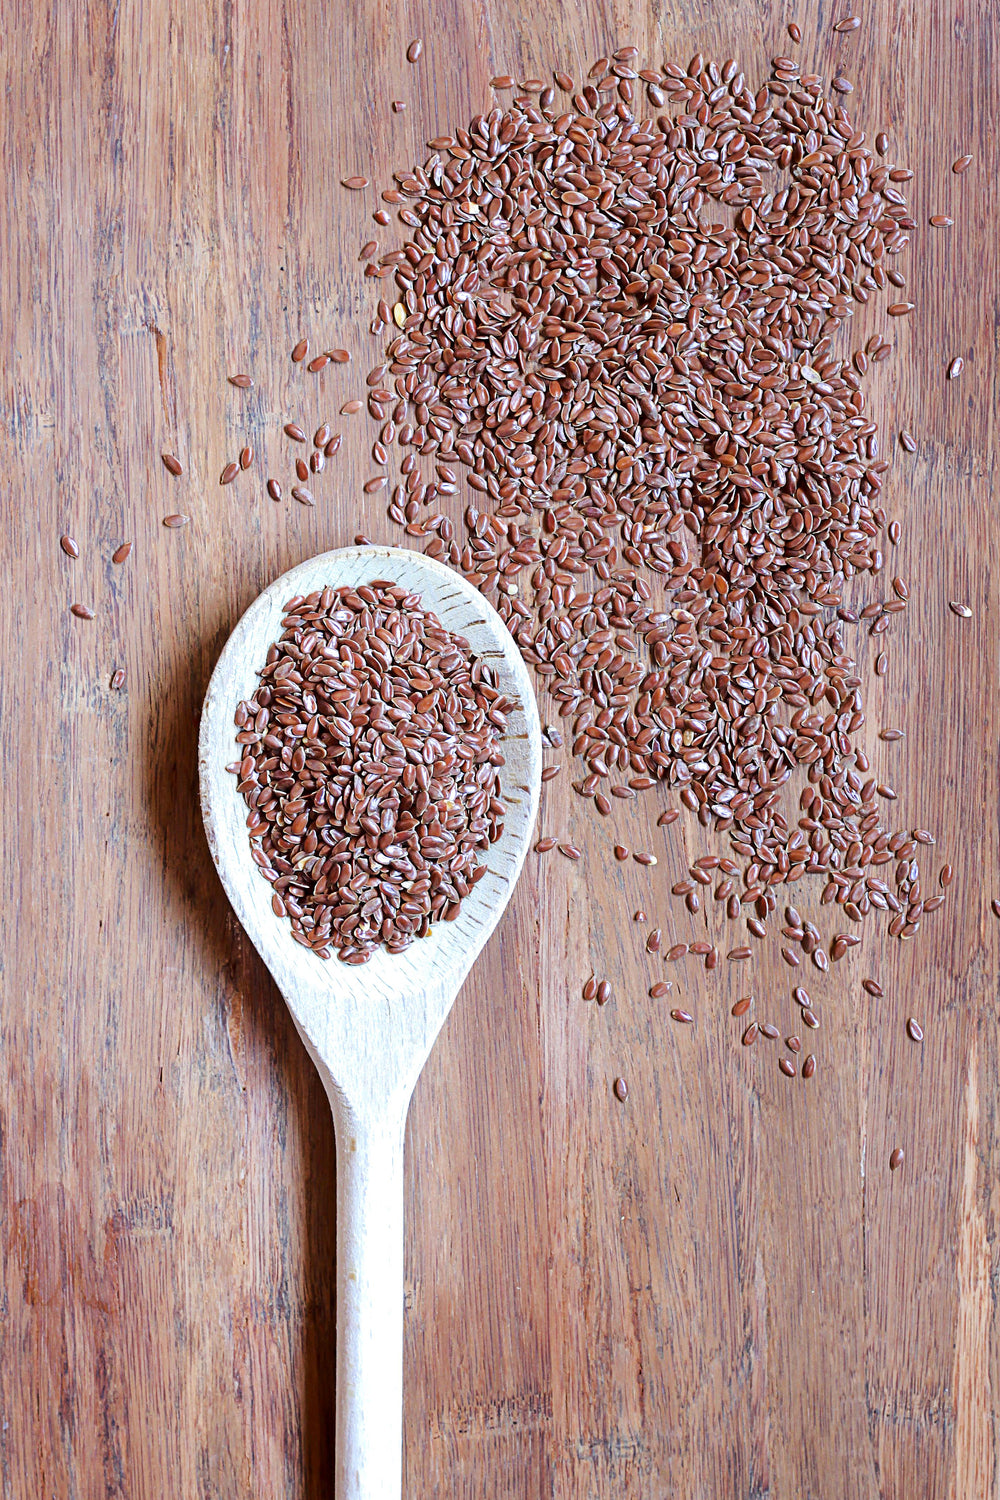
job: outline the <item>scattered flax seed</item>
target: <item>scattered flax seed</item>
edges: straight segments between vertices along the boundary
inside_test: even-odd
[[[752,1003],[752,996],[745,996],[736,1001],[731,1009],[731,1014],[735,1017],[740,1017],[748,1012]]]
[[[514,88],[514,80],[512,76],[508,75],[496,75],[490,81],[492,87],[499,90],[507,90]]]
[[[894,546],[898,544],[901,534],[901,526],[899,522],[894,520],[890,524],[888,528],[888,535],[890,543]]]
[[[559,775],[561,767],[558,765],[550,765],[542,769],[541,776],[542,783],[549,781]]]
[[[310,490],[304,486],[298,485],[291,488],[291,497],[299,503],[305,506],[310,507],[315,506],[315,500]]]
[[[421,57],[423,50],[423,44],[422,39],[416,38],[409,43],[406,52],[406,58],[409,63],[416,63]]]
[[[73,559],[79,558],[79,547],[74,538],[68,534],[65,534],[60,537],[60,547],[67,556]]]
[[[180,513],[175,513],[164,517],[162,523],[164,527],[171,529],[178,529],[190,523],[191,517],[188,515]]]
[[[296,344],[291,352],[291,358],[293,362],[300,363],[305,359],[308,353],[309,345],[308,338],[303,338]]]
[[[798,1054],[801,1049],[801,1041],[799,1037],[793,1034],[785,1038],[785,1046],[794,1054]]]
[[[628,1096],[628,1085],[623,1077],[618,1077],[614,1079],[613,1090],[615,1095],[618,1100],[624,1102]]]
[[[109,685],[111,690],[118,690],[123,686],[126,679],[126,672],[124,668],[118,668],[113,672]]]
[[[690,1012],[680,1008],[674,1008],[670,1010],[670,1015],[673,1020],[680,1023],[689,1024],[693,1022],[694,1018]]]
[[[253,462],[254,452],[252,446],[245,446],[240,453],[239,460],[240,468],[245,471],[250,468]]]
[[[850,16],[837,21],[834,25],[833,30],[837,33],[849,33],[859,28],[861,24],[861,18],[858,16]]]
[[[94,610],[85,604],[77,603],[73,603],[70,607],[71,613],[78,618],[85,620],[92,620],[94,617]]]
[[[534,846],[535,852],[542,853],[546,853],[552,850],[556,845],[556,840],[551,837],[543,837],[536,842]]]
[[[173,454],[163,453],[161,457],[163,464],[171,474],[178,477],[183,474],[183,467],[180,461]]]
[[[889,142],[887,134],[883,131],[876,133],[875,142],[875,149],[879,155],[884,156],[888,150]]]
[[[584,1001],[592,1001],[596,999],[597,991],[597,982],[596,977],[592,976],[583,984],[582,997]]]
[[[669,809],[661,813],[657,820],[657,826],[663,827],[672,825],[679,817],[679,812],[675,809]]]
[[[907,301],[890,304],[887,309],[888,315],[894,317],[899,317],[908,315],[915,307],[914,303]]]
[[[227,485],[233,482],[239,472],[239,465],[236,461],[225,464],[220,476],[220,485]]]
[[[340,449],[342,445],[343,439],[341,434],[334,434],[324,447],[324,453],[325,457],[329,458],[335,455]]]
[[[406,106],[405,101],[399,99],[391,101],[391,107],[394,113],[400,113],[405,111]]]
[[[633,921],[639,923],[644,923],[648,920],[645,911],[641,909],[637,909],[633,914]]]
[[[598,985],[596,997],[598,1004],[604,1006],[612,997],[612,988],[608,980],[602,980]]]
[[[759,1029],[762,1036],[769,1040],[776,1040],[780,1035],[779,1029],[771,1023],[760,1023]]]
[[[656,856],[648,852],[637,851],[633,856],[636,863],[645,866],[655,866],[658,862]]]
[[[621,862],[629,858],[630,851],[627,846],[618,845],[616,844],[613,849],[615,859]]]
[[[948,887],[952,882],[954,874],[953,868],[950,864],[946,864],[942,868],[939,874],[939,884],[944,889]]]
[[[802,1067],[802,1077],[807,1079],[812,1077],[815,1073],[816,1069],[816,1057],[812,1054],[808,1054],[804,1060]]]
[[[994,915],[1000,920],[1000,901],[994,898],[991,902],[991,909]]]
[[[875,675],[881,677],[886,675],[888,667],[888,659],[885,652],[880,652],[876,658],[874,666]]]
[[[672,988],[672,982],[660,981],[653,984],[649,989],[648,993],[651,998],[656,999],[663,998]]]
[[[133,546],[132,542],[128,541],[123,543],[116,548],[112,555],[112,562],[115,564],[122,564],[129,556]]]
[[[291,422],[284,424],[283,430],[288,437],[294,441],[299,442],[306,442],[306,435],[302,428],[297,423]]]
[[[942,214],[931,215],[929,219],[930,225],[934,227],[950,227],[954,224],[954,220],[950,216]]]
[[[797,44],[801,42],[801,30],[798,24],[794,21],[787,24],[787,32],[791,40]]]
[[[796,1070],[794,1065],[789,1059],[782,1057],[778,1063],[779,1070],[786,1076],[791,1078],[795,1076]]]
[[[266,486],[268,495],[273,501],[278,502],[282,499],[282,488],[280,482],[275,479],[269,478]]]
[[[899,442],[901,447],[908,453],[914,453],[916,450],[916,442],[912,434],[906,430],[902,430],[899,434]]]
[[[971,607],[959,601],[949,601],[949,608],[956,616],[966,619],[971,618],[973,613]]]
[[[646,951],[651,954],[659,952],[661,945],[662,933],[660,928],[655,928],[649,934],[646,941]]]
[[[572,861],[579,861],[582,857],[582,851],[576,846],[569,843],[558,843],[558,850],[563,856]]]
[[[862,981],[862,986],[868,994],[876,998],[881,998],[884,993],[883,989],[879,983],[871,978],[864,978]]]
[[[342,185],[347,188],[353,190],[358,190],[366,188],[369,184],[369,179],[361,175],[355,175],[342,180]]]
[[[361,411],[363,403],[360,399],[350,399],[343,404],[340,409],[340,414],[355,414]]]
[[[329,355],[325,352],[316,356],[309,361],[306,368],[309,373],[317,373],[324,369],[331,361]]]
[[[960,376],[964,368],[964,359],[960,356],[955,356],[947,367],[946,378],[950,380]]]
[[[804,1025],[811,1029],[819,1029],[820,1024],[819,1019],[809,1007],[804,1007],[801,1012],[801,1018]]]
[[[748,960],[752,957],[752,949],[746,946],[742,946],[731,949],[727,954],[727,959],[736,962]]]
[[[759,1028],[756,1021],[751,1021],[744,1031],[741,1039],[743,1047],[748,1047],[754,1044],[758,1036]]]
[[[832,88],[838,93],[845,94],[853,92],[853,85],[847,78],[842,75],[838,75],[832,79]]]
[[[342,348],[335,348],[327,351],[331,360],[335,363],[342,364],[350,362],[351,358],[349,351]]]
[[[665,961],[675,961],[686,955],[688,951],[688,945],[685,943],[680,943],[670,946],[664,955]]]
[[[897,1171],[903,1163],[904,1159],[904,1150],[900,1147],[896,1147],[891,1152],[889,1158],[889,1168],[891,1172]]]
[[[248,374],[243,373],[228,377],[229,383],[239,389],[252,389],[254,382]]]
[[[880,740],[891,743],[896,742],[905,737],[904,731],[893,728],[887,728],[880,731],[879,736]]]
[[[924,1040],[924,1033],[922,1028],[914,1017],[908,1017],[906,1021],[906,1030],[909,1038],[915,1042],[919,1043]]]
[[[952,172],[957,175],[961,175],[966,171],[973,161],[973,156],[970,154],[959,157],[952,165]]]
[[[367,242],[362,246],[358,257],[359,261],[365,261],[370,259],[377,253],[378,247],[378,241],[372,240]]]

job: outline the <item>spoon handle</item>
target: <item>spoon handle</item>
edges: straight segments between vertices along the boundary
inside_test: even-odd
[[[362,1118],[343,1097],[331,1090],[337,1149],[337,1329],[336,1500],[400,1500],[402,1483],[403,1221],[403,1140],[407,1101],[393,1100],[385,1109]]]

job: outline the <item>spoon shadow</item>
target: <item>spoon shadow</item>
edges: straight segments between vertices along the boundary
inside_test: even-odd
[[[222,622],[197,658],[179,660],[160,690],[147,730],[144,791],[151,828],[175,896],[192,917],[188,930],[205,974],[218,974],[219,1020],[227,1035],[237,1099],[251,1116],[255,1111],[254,1093],[263,1090],[268,1120],[278,1119],[290,1147],[300,1152],[303,1208],[298,1245],[281,1244],[275,1257],[261,1249],[245,1255],[247,1264],[275,1264],[299,1272],[297,1295],[280,1286],[239,1288],[230,1311],[233,1328],[246,1327],[242,1350],[228,1350],[221,1363],[236,1366],[254,1339],[251,1322],[262,1318],[284,1323],[286,1337],[269,1340],[272,1352],[282,1346],[290,1350],[290,1366],[282,1377],[292,1401],[279,1403],[273,1390],[251,1391],[254,1369],[248,1359],[240,1373],[247,1461],[254,1465],[253,1450],[272,1451],[277,1434],[258,1432],[248,1422],[272,1424],[283,1409],[289,1425],[281,1440],[287,1470],[299,1473],[303,1500],[328,1496],[334,1487],[336,1328],[336,1161],[333,1123],[323,1085],[301,1041],[280,992],[229,905],[209,853],[198,796],[198,720],[209,678],[229,632],[229,623]],[[264,1140],[253,1154],[258,1161],[272,1147]],[[248,1181],[244,1189],[252,1204],[256,1185]],[[294,1323],[300,1323],[297,1358]],[[252,1133],[251,1118],[240,1133]]]

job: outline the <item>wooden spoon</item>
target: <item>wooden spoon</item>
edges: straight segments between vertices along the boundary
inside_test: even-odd
[[[402,1463],[403,1143],[406,1110],[418,1075],[469,970],[497,923],[512,893],[534,827],[540,790],[541,742],[536,702],[526,667],[503,621],[482,595],[451,569],[412,551],[371,546],[342,549],[317,556],[279,577],[244,613],[223,650],[206,694],[201,722],[199,756],[202,806],[209,846],[231,904],[284,996],[300,1036],[321,1075],[332,1107],[337,1143],[337,1355],[336,1500],[400,1500]],[[274,917],[270,886],[251,861],[244,801],[226,764],[236,757],[234,714],[237,704],[253,694],[269,645],[280,637],[283,607],[288,598],[332,586],[355,585],[381,577],[411,590],[496,671],[499,689],[516,704],[501,746],[507,761],[500,777],[506,808],[505,831],[484,857],[489,871],[463,900],[457,920],[436,925],[401,955],[380,950],[362,967],[321,960],[292,940],[289,922]]]

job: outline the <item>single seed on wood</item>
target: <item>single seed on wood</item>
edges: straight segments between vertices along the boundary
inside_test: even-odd
[[[609,1001],[612,995],[612,989],[609,981],[603,979],[598,985],[596,998],[599,1005],[604,1005]]]
[[[789,1059],[783,1057],[779,1059],[778,1066],[781,1072],[788,1077],[794,1077],[796,1071],[794,1066]]]
[[[796,44],[801,42],[801,29],[794,21],[787,24],[787,31],[790,38]]]
[[[235,387],[239,389],[251,389],[254,383],[251,377],[247,374],[238,374],[233,376],[228,377],[230,383]]]
[[[745,996],[736,1001],[732,1007],[731,1014],[735,1017],[742,1016],[748,1012],[752,1003],[752,996]]]
[[[752,957],[752,952],[751,948],[744,946],[731,949],[727,954],[727,959],[734,962],[744,961]]]
[[[334,434],[324,446],[324,453],[325,457],[329,458],[333,456],[339,451],[343,441],[342,434]]]
[[[112,562],[115,564],[121,564],[127,559],[133,547],[133,543],[129,541],[121,544],[115,550],[112,555]]]
[[[875,674],[880,677],[886,675],[888,663],[886,652],[880,652],[875,660],[874,667]]]
[[[94,617],[94,610],[85,604],[77,603],[73,603],[70,607],[71,613],[77,617],[84,620],[92,620]]]
[[[808,1054],[804,1060],[802,1068],[802,1076],[807,1079],[812,1077],[816,1070],[816,1057],[812,1054]]]
[[[742,1045],[745,1047],[751,1046],[756,1041],[759,1029],[758,1025],[756,1021],[751,1021],[742,1034]]]
[[[798,1036],[793,1034],[785,1038],[785,1044],[789,1051],[795,1054],[799,1053],[801,1049],[801,1042]]]
[[[861,24],[861,18],[857,16],[850,16],[842,19],[836,22],[833,28],[836,33],[847,33],[857,29]]]
[[[336,363],[341,364],[349,362],[351,357],[348,350],[341,348],[337,348],[327,351],[330,359]]]
[[[401,113],[406,109],[405,101],[401,100],[391,100],[391,107],[394,113]]]
[[[950,864],[944,865],[939,873],[939,883],[942,888],[947,888],[952,882],[954,873],[953,868]]]
[[[254,455],[252,447],[246,445],[240,452],[239,460],[240,468],[245,471],[251,467]]]
[[[914,1017],[908,1017],[906,1021],[906,1031],[911,1040],[919,1043],[923,1041],[924,1037],[923,1029]]]
[[[316,356],[308,362],[307,367],[308,373],[317,373],[324,369],[331,361],[328,354],[324,352]]]
[[[124,668],[119,668],[114,671],[110,680],[110,690],[117,690],[122,687],[126,679],[126,672]]]
[[[674,1021],[687,1024],[692,1023],[694,1018],[690,1012],[680,1008],[675,1008],[670,1011],[671,1017]]]
[[[560,853],[565,857],[573,861],[579,861],[582,857],[582,851],[576,846],[569,843],[559,843],[557,847]]]
[[[659,951],[661,943],[661,929],[655,928],[648,936],[646,942],[646,951],[651,954]]]
[[[591,1001],[596,998],[597,990],[597,982],[596,977],[592,976],[584,984],[582,992],[582,998],[586,1001]]]
[[[658,862],[656,856],[647,852],[636,852],[633,857],[636,863],[646,866],[655,866]]]
[[[657,818],[657,826],[670,826],[679,818],[679,812],[675,809],[667,809]]]
[[[299,363],[303,361],[308,353],[309,345],[308,338],[303,338],[294,346],[291,354],[291,358],[293,362]]]
[[[299,503],[308,507],[315,506],[315,500],[310,490],[304,486],[293,486],[290,491],[291,497]]]
[[[549,837],[543,837],[536,842],[534,846],[535,852],[542,853],[548,852],[556,846],[556,839]]]
[[[776,1040],[780,1035],[779,1029],[771,1023],[760,1023],[759,1029],[762,1036],[769,1040]]]
[[[542,769],[541,780],[544,782],[550,781],[559,774],[561,768],[557,765],[550,765]]]
[[[172,475],[180,477],[183,473],[183,467],[180,461],[173,454],[163,453],[161,457],[163,464]]]
[[[836,92],[844,94],[849,93],[853,91],[853,85],[845,76],[839,75],[833,78],[832,83],[832,87]]]
[[[804,1007],[801,1012],[801,1018],[804,1024],[811,1029],[819,1029],[820,1022],[818,1018],[815,1014],[809,1007]]]
[[[946,378],[950,380],[958,377],[964,368],[964,360],[960,355],[952,359],[947,368],[946,374]]]
[[[60,547],[67,556],[73,559],[79,558],[79,547],[75,540],[69,534],[65,534],[60,537]]]
[[[614,1093],[618,1100],[623,1102],[627,1099],[629,1090],[625,1079],[621,1077],[617,1077],[614,1081],[613,1087]]]
[[[970,154],[959,157],[952,165],[952,172],[959,175],[965,172],[971,164],[973,160],[973,156]]]
[[[686,955],[688,951],[688,945],[685,943],[679,943],[671,946],[666,952],[664,956],[665,961],[674,961]]]
[[[365,188],[369,185],[369,179],[361,175],[355,175],[342,180],[342,185],[351,190],[359,190]]]
[[[630,851],[627,846],[615,845],[613,850],[615,858],[620,861],[628,859]]]
[[[914,309],[915,304],[911,302],[901,302],[890,304],[887,309],[888,315],[894,317],[906,316]]]
[[[897,1147],[891,1151],[889,1158],[889,1168],[891,1172],[897,1171],[903,1163],[904,1159],[904,1152],[903,1148]]]
[[[1000,901],[995,898],[991,902],[991,908],[995,916],[1000,920]]]
[[[876,998],[882,997],[884,992],[880,984],[872,978],[864,978],[862,981],[862,987],[871,995]]]
[[[190,523],[191,518],[188,514],[174,513],[163,518],[162,524],[169,529],[178,529]]]
[[[958,601],[953,600],[949,602],[949,609],[957,616],[963,618],[971,618],[973,613],[972,609],[967,605]]]
[[[932,227],[949,227],[953,225],[954,221],[950,216],[942,214],[935,214],[930,217],[929,222]]]
[[[647,914],[641,909],[637,909],[633,914],[633,921],[643,923],[647,922]]]
[[[912,453],[916,451],[916,443],[911,433],[903,429],[899,434],[899,442],[901,447],[908,453]]]
[[[422,55],[423,49],[423,44],[422,39],[416,38],[409,43],[406,52],[406,60],[411,63],[416,63]]]
[[[499,90],[507,90],[513,88],[514,84],[514,80],[512,76],[508,75],[496,75],[490,81],[492,87]]]
[[[887,134],[883,131],[877,133],[875,139],[875,149],[879,155],[884,156],[887,152],[889,143]]]
[[[306,442],[306,435],[303,429],[297,423],[291,422],[284,424],[283,430],[288,437],[297,442]]]
[[[650,997],[656,999],[661,998],[669,992],[672,987],[670,982],[659,981],[655,983],[650,987],[648,992]]]
[[[275,502],[279,502],[282,497],[282,489],[280,483],[275,479],[271,478],[267,482],[266,486],[269,497]]]
[[[239,472],[239,464],[236,462],[229,462],[224,467],[220,476],[220,485],[228,485],[234,480]]]
[[[340,409],[340,414],[355,414],[361,410],[363,405],[363,401],[353,398],[344,403]]]

